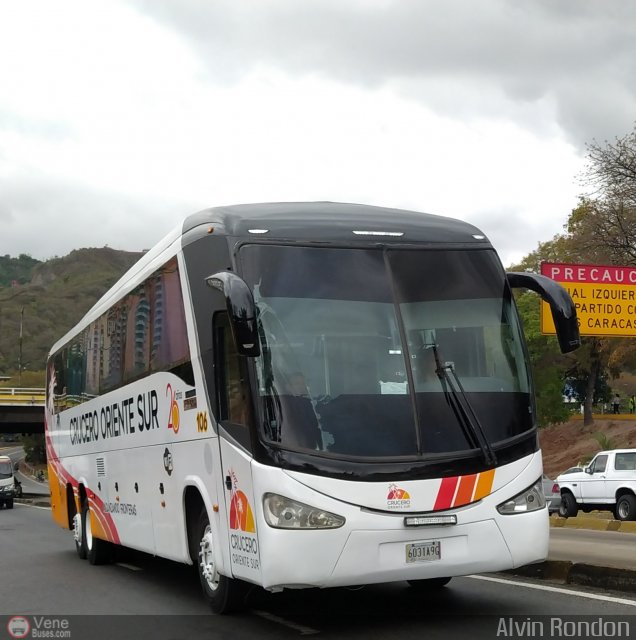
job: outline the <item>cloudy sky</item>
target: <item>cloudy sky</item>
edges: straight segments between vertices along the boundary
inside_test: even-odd
[[[109,0],[8,0],[0,2],[0,255],[27,253],[42,260],[87,245],[136,250],[150,247],[186,215],[207,206],[247,202],[313,200],[359,202],[412,209],[467,219],[489,235],[507,266],[559,232],[583,189],[577,178],[585,164],[585,143],[625,135],[636,122],[636,3],[629,0]]]

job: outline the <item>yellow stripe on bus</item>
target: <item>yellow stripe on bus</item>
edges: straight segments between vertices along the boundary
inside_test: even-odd
[[[475,493],[474,498],[475,501],[479,500],[486,496],[490,494],[494,480],[495,470],[491,468],[491,470],[480,473],[479,476]]]

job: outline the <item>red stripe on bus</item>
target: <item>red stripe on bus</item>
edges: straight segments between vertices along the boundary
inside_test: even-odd
[[[79,483],[63,466],[58,457],[49,434],[48,428],[48,424],[45,416],[45,442],[49,461],[54,467],[59,475],[63,478],[66,483],[71,485],[75,493],[77,492]],[[98,509],[100,515],[104,520],[106,525],[105,529],[112,537],[111,541],[120,545],[120,538],[115,524],[112,515],[104,512],[104,505],[102,500],[96,494],[85,487],[87,494],[87,498],[91,498]]]
[[[477,480],[478,474],[461,476],[459,488],[457,492],[457,495],[453,503],[454,508],[470,503],[472,498],[474,488]]]
[[[443,479],[438,493],[434,507],[434,510],[449,509],[452,503],[459,477],[448,477]]]

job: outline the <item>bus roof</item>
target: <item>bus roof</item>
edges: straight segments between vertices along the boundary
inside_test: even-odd
[[[264,239],[279,239],[306,240],[348,243],[353,240],[368,241],[375,236],[382,241],[403,243],[413,242],[448,243],[490,245],[482,232],[476,227],[461,220],[419,212],[360,204],[325,202],[303,202],[299,203],[279,203],[247,204],[216,207],[203,210],[186,218],[182,230],[184,234],[200,225],[213,224],[215,234],[222,233],[233,236],[254,237],[259,234]]]
[[[326,202],[242,204],[209,208],[186,217],[182,224],[174,228],[136,263],[107,291],[72,329],[55,343],[50,352],[54,353],[115,303],[170,257],[178,252],[187,233],[205,225],[214,227],[214,234],[255,239],[327,242],[347,244],[369,243],[474,245],[481,248],[490,248],[491,244],[478,228],[461,220],[413,211],[359,204]]]

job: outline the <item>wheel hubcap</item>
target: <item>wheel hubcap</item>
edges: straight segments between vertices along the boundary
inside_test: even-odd
[[[86,520],[84,529],[85,529],[86,544],[87,550],[91,551],[92,547],[92,533],[90,519],[90,512],[91,511],[87,510],[85,516]]]
[[[626,502],[621,502],[618,507],[618,510],[620,518],[624,520],[628,518],[629,516],[630,511],[629,506]]]
[[[199,565],[201,574],[210,590],[214,591],[218,589],[219,583],[219,575],[217,571],[214,559],[213,544],[213,539],[210,525],[208,525],[200,542],[199,557]]]
[[[73,518],[73,534],[75,542],[79,548],[82,544],[81,516],[80,514],[75,514]]]

